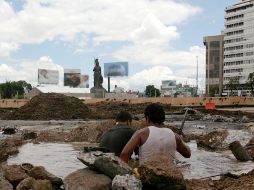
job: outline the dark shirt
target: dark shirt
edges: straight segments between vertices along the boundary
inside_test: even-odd
[[[115,125],[103,134],[103,135],[100,142],[100,147],[103,147],[107,149],[111,152],[115,153],[116,156],[120,156],[121,153],[123,149],[127,143],[134,133],[136,131],[132,128],[127,126],[119,125]]]

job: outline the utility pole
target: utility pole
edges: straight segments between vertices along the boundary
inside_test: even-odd
[[[197,60],[197,69],[196,82],[196,94],[198,97],[198,56],[196,56]]]

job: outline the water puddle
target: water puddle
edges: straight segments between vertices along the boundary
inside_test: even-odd
[[[47,143],[35,144],[29,143],[20,147],[18,154],[8,159],[8,164],[13,164],[30,163],[34,165],[40,166],[44,166],[48,171],[54,174],[59,177],[63,178],[72,172],[85,167],[76,157],[79,149],[82,145],[77,144],[77,145],[53,143]],[[247,162],[238,162],[234,157],[231,151],[213,152],[209,152],[202,149],[198,149],[195,140],[187,144],[191,147],[192,155],[190,159],[186,159],[179,155],[176,156],[179,161],[178,165],[181,169],[185,178],[189,179],[194,178],[202,178],[216,175],[229,172],[236,174],[240,174],[250,172],[254,167],[254,162],[251,161]],[[239,130],[229,130],[229,137],[225,140],[229,143],[235,140],[239,140],[243,146],[246,144],[250,138],[250,134],[248,132]],[[75,147],[78,146],[79,148]]]
[[[13,164],[30,163],[36,166],[44,166],[46,170],[54,174],[59,177],[63,178],[65,177],[72,172],[85,167],[85,165],[80,162],[76,157],[78,151],[74,150],[74,148],[69,144],[47,143],[35,144],[29,143],[24,145],[19,148],[19,153],[15,156],[9,158],[8,160],[8,164]]]
[[[198,179],[225,173],[230,172],[234,174],[239,174],[246,173],[250,171],[254,168],[254,163],[253,161],[245,162],[238,162],[234,157],[231,152],[232,151],[214,152],[209,152],[202,149],[198,149],[195,141],[191,141],[191,142],[187,144],[190,146],[192,152],[192,156],[188,159],[184,158],[177,154],[177,158],[179,161],[178,165],[181,169],[185,178],[188,179],[194,178]]]

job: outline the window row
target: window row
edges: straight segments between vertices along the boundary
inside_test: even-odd
[[[229,51],[236,50],[243,49],[243,45],[239,45],[241,46],[236,46],[228,47],[224,48],[224,51]]]
[[[248,5],[240,7],[234,8],[235,9],[226,10],[226,13],[232,13],[240,11],[245,10],[249,8],[253,7],[253,4],[249,4],[251,5]]]
[[[244,41],[244,38],[242,37],[240,38],[238,38],[226,40],[225,41],[224,40],[225,44],[230,43],[232,43]]]
[[[228,47],[224,48],[224,51],[230,51],[239,50],[245,48],[253,48],[254,46],[254,44],[245,44],[247,45],[243,45]]]
[[[244,30],[236,30],[238,31],[227,32],[226,35],[227,36],[236,35],[244,33]]]
[[[237,77],[239,80],[243,80],[247,78],[244,76],[235,76],[233,77],[224,77],[223,81],[224,79],[224,81],[228,81],[232,79],[233,78]]]
[[[243,26],[244,24],[244,22],[240,22],[238,23],[230,24],[226,25],[226,28],[232,28],[240,26]]]
[[[253,64],[254,63],[254,59],[249,59],[251,60],[246,60],[236,61],[228,62],[224,62],[224,66],[231,66],[236,65],[249,64]]]
[[[224,58],[232,58],[239,57],[243,57],[244,54],[242,53],[238,53],[234,54],[224,55]]]
[[[239,14],[241,15],[237,15],[230,17],[226,18],[226,21],[229,21],[241,18],[245,17],[244,16],[244,14]]]

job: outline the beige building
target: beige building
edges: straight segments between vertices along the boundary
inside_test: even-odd
[[[223,89],[223,45],[224,35],[217,35],[215,36],[208,36],[204,37],[203,41],[205,46],[206,46],[206,96],[221,96]]]

